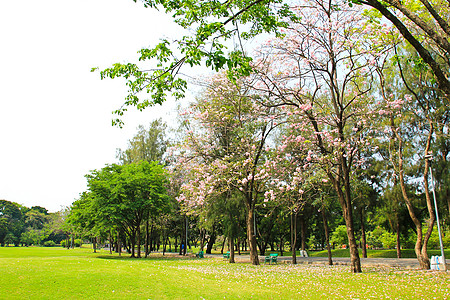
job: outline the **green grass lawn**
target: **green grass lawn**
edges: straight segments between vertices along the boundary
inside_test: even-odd
[[[382,298],[399,299],[443,299],[450,298],[450,273],[379,268],[364,268],[362,274],[351,274],[349,266],[337,266],[295,265],[286,264],[253,266],[246,263],[230,264],[219,258],[211,258],[201,259],[154,255],[147,259],[131,259],[125,256],[111,255],[105,251],[95,254],[89,249],[40,248],[36,247],[22,248],[0,248],[0,299],[238,299],[345,299],[378,299]]]

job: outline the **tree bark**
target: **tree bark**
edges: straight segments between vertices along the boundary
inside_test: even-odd
[[[401,252],[400,235],[400,224],[397,216],[396,233],[396,242],[397,254],[397,258],[401,258]]]
[[[301,215],[300,218],[300,223],[301,241],[301,250],[305,251],[306,249],[306,224],[305,220],[304,215]]]
[[[214,244],[216,240],[216,235],[213,229],[213,232],[212,232],[210,237],[208,243],[206,250],[206,254],[211,254],[212,249]]]
[[[292,260],[292,264],[297,264],[296,248],[297,242],[297,213],[292,211],[291,214],[291,242]]]
[[[139,224],[136,229],[137,250],[137,258],[141,258],[141,235],[140,224]]]
[[[254,265],[258,265],[260,264],[258,255],[257,251],[257,247],[256,238],[254,227],[254,209],[253,205],[250,205],[247,200],[246,207],[247,205],[247,218],[246,222],[247,228],[247,234],[250,253],[250,259],[252,264]]]
[[[367,258],[367,248],[365,226],[364,210],[363,207],[360,207],[360,214],[361,232],[362,250],[363,258]]]
[[[224,238],[222,245],[221,252],[222,255],[224,253],[224,249],[226,242],[227,238],[225,235]]]
[[[145,258],[147,258],[149,253],[149,244],[150,240],[149,227],[149,220],[147,217],[146,223],[145,230],[146,228],[145,240],[145,244],[144,248],[145,254]]]
[[[234,241],[234,237],[230,234],[229,238],[227,239],[229,239],[229,243],[230,253],[229,263],[235,263],[235,256]]]

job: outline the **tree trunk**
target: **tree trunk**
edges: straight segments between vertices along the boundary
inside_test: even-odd
[[[342,209],[344,219],[346,224],[346,228],[349,246],[351,263],[351,269],[353,273],[362,273],[358,249],[356,239],[354,234],[353,211],[352,201],[351,200],[350,171],[347,165],[346,158],[342,153],[339,158],[339,173],[337,177],[332,173],[328,173],[328,177],[329,177],[338,196],[338,199]],[[343,180],[345,182],[340,182]]]
[[[347,231],[351,260],[352,272],[355,273],[362,273],[360,261],[359,254],[356,241],[354,234],[354,226],[352,216],[352,208],[350,205],[350,208],[346,208],[344,212],[344,218],[346,223]]]
[[[147,258],[149,253],[149,244],[150,240],[149,227],[149,218],[147,218],[145,228],[146,232],[145,237],[145,244],[144,248],[145,254],[145,258]]]
[[[228,238],[224,236],[224,238],[221,249],[221,254],[225,253],[224,252],[224,249],[227,239]]]
[[[201,237],[200,250],[203,251],[205,242],[205,238],[206,234],[205,229],[201,229]]]
[[[300,216],[300,221],[301,239],[301,250],[306,250],[306,226],[305,219],[303,215]]]
[[[234,238],[231,233],[228,239],[229,241],[230,256],[229,261],[229,263],[235,263],[235,257],[234,242]]]
[[[214,244],[215,244],[216,239],[216,235],[214,231],[214,229],[209,239],[206,250],[206,254],[211,254],[212,249]]]
[[[397,258],[401,258],[401,252],[400,235],[400,224],[397,216],[396,233],[396,238]]]
[[[297,213],[292,211],[291,214],[291,242],[292,260],[292,264],[297,264],[296,248],[297,242]]]
[[[97,237],[94,237],[93,240],[93,251],[94,253],[98,252],[96,251],[97,249],[96,240],[97,242]]]
[[[118,230],[117,235],[117,248],[119,255],[120,256],[121,256],[122,248],[120,237],[120,234]]]
[[[259,259],[257,249],[256,237],[255,233],[254,224],[255,220],[254,219],[254,207],[248,203],[250,202],[248,200],[246,204],[247,208],[247,218],[246,222],[247,230],[247,237],[249,246],[250,254],[250,260],[253,266],[254,265],[259,265]]]
[[[360,214],[361,232],[362,250],[363,258],[367,258],[367,248],[365,226],[364,210],[361,206],[360,208]]]
[[[137,238],[137,258],[141,258],[141,237],[140,222],[139,225],[138,224],[136,232]]]
[[[329,232],[328,223],[325,212],[324,208],[323,207],[321,211],[323,223],[325,235],[325,239],[327,248],[328,260],[328,265],[333,265],[331,249],[329,239]]]
[[[238,241],[237,244],[238,255],[240,256],[241,254],[241,247],[240,249],[241,241],[240,236],[238,236],[237,241]]]

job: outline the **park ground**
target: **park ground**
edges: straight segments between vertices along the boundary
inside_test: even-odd
[[[82,248],[71,249],[35,247],[0,247],[0,264],[2,268],[0,279],[0,299],[7,299],[331,299],[450,299],[450,272],[428,271],[419,270],[412,265],[398,266],[380,263],[363,263],[363,274],[352,274],[346,263],[340,263],[334,266],[328,266],[318,259],[310,258],[297,265],[290,264],[288,260],[280,260],[279,264],[252,266],[243,259],[234,264],[230,264],[219,255],[215,255],[200,259],[191,256],[185,257],[172,254],[162,255],[158,253],[152,254],[146,259],[131,259],[125,255],[110,254],[105,249],[93,254],[92,249]]]

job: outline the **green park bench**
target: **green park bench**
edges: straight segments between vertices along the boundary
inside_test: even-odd
[[[224,252],[223,257],[225,259],[229,259],[230,257],[230,252],[229,251],[225,253]]]
[[[196,255],[197,258],[204,258],[204,252],[203,251],[199,251]]]
[[[274,253],[270,254],[271,255],[265,257],[265,263],[269,263],[269,264],[273,263],[277,263],[278,254],[277,253]]]

